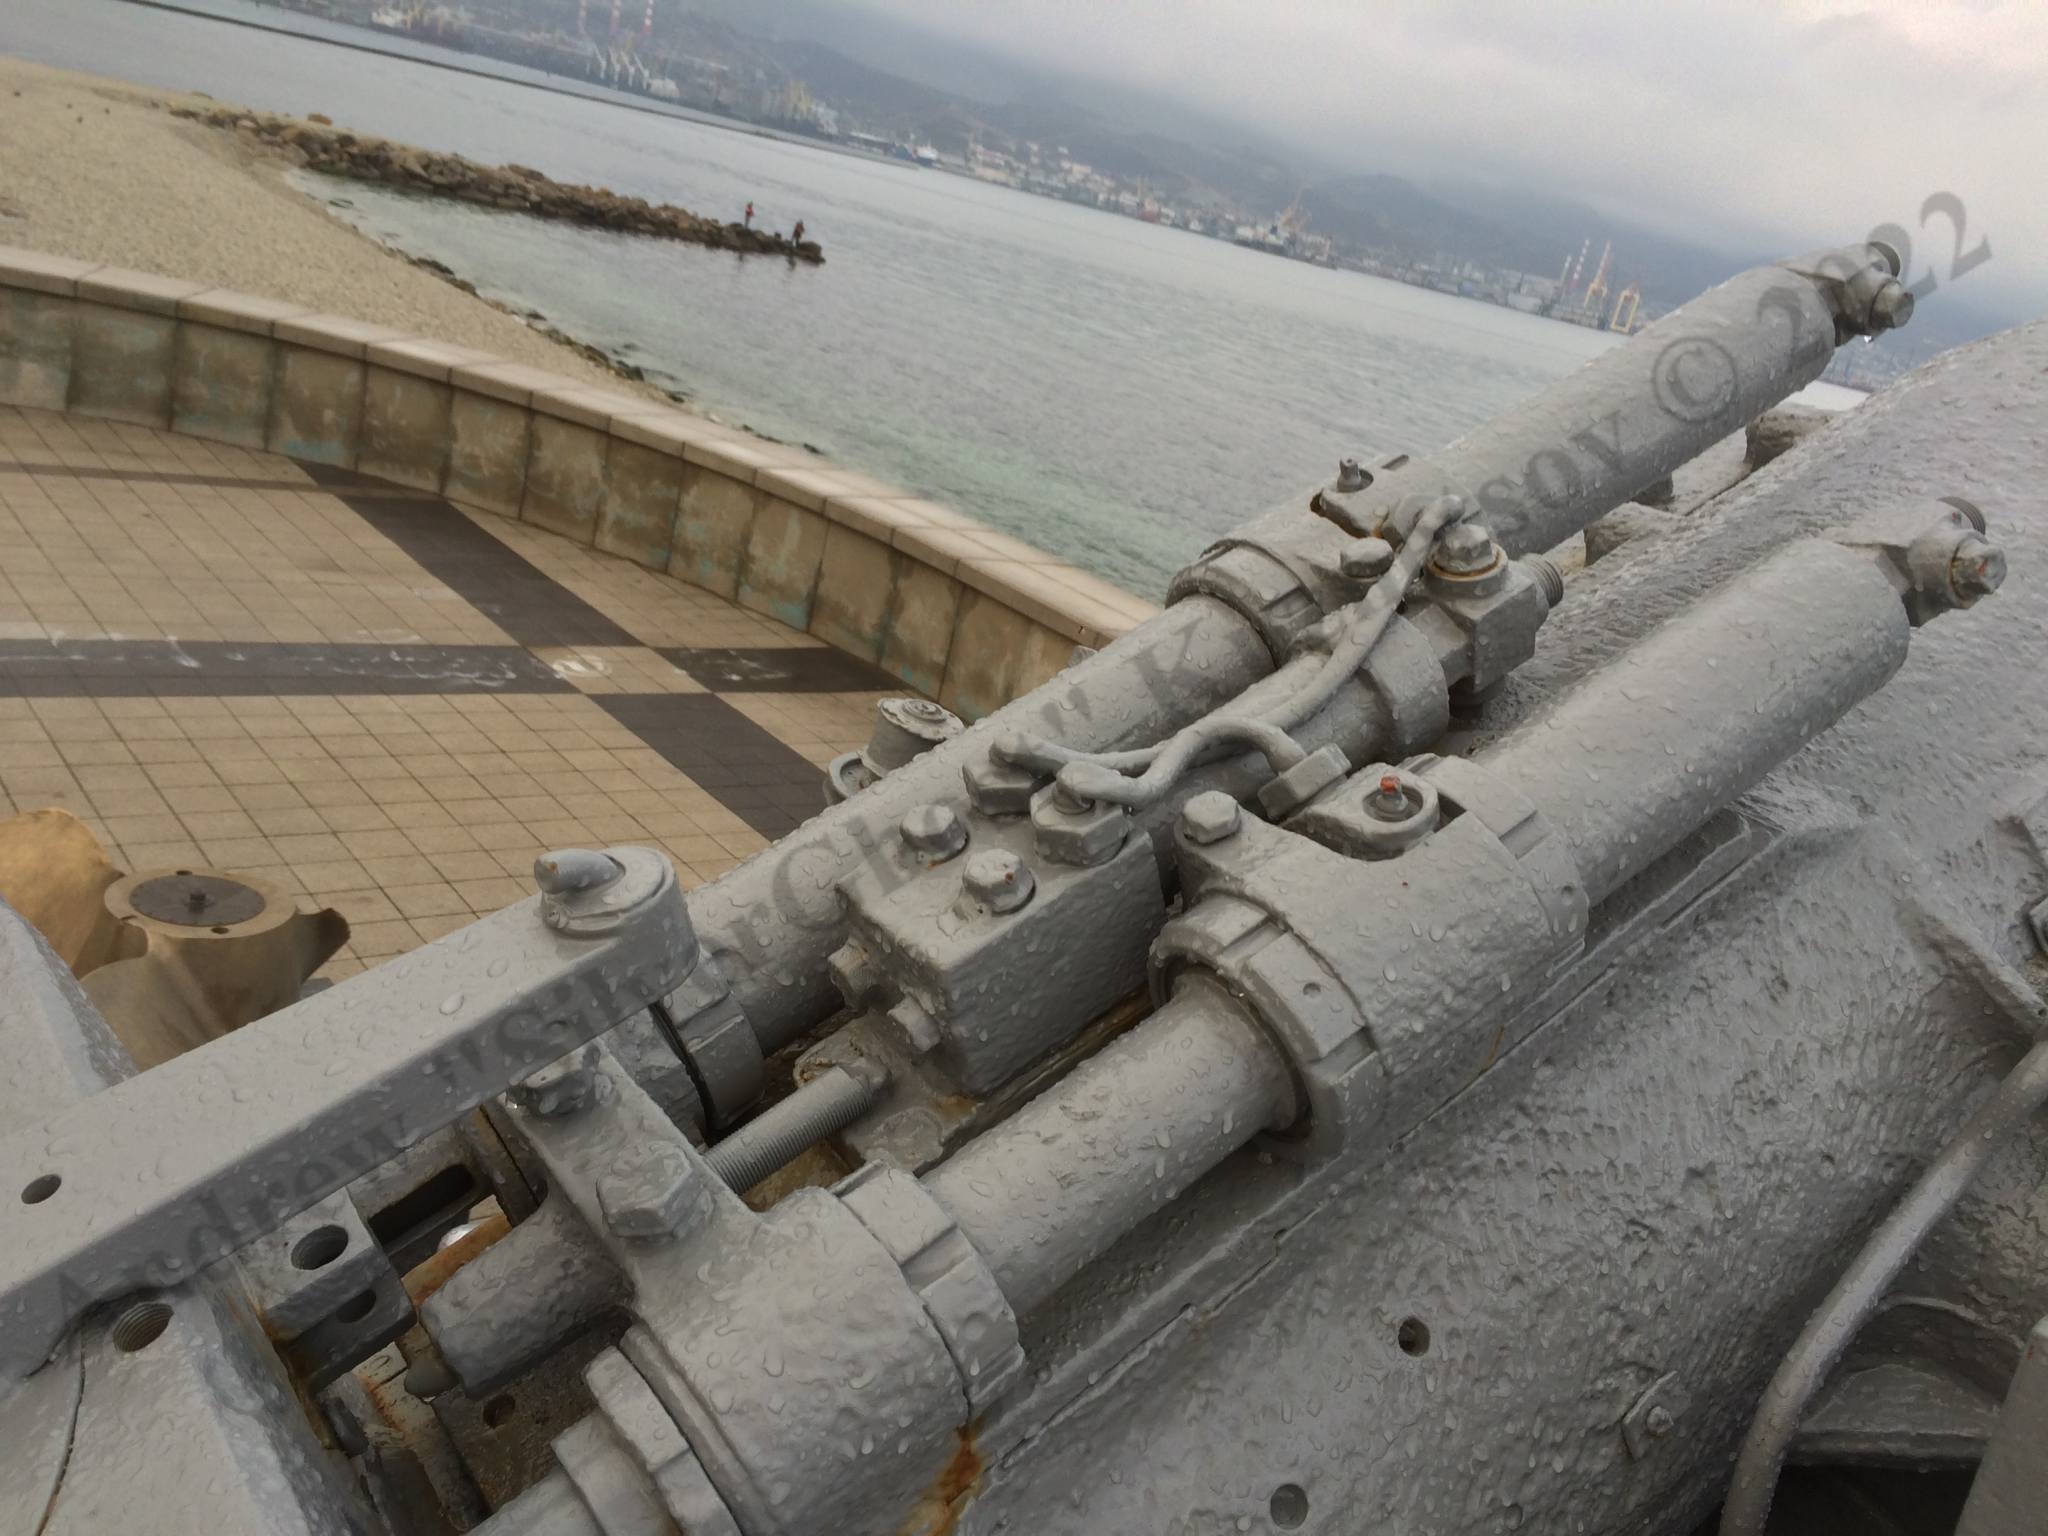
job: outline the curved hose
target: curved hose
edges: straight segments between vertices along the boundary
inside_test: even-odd
[[[1360,600],[1341,611],[1344,623],[1327,659],[1298,691],[1254,718],[1217,712],[1189,724],[1166,741],[1148,747],[1117,752],[1081,753],[1045,739],[1026,735],[999,744],[998,755],[1021,766],[1057,771],[1062,787],[1081,798],[1143,809],[1159,802],[1202,755],[1227,742],[1243,741],[1262,751],[1276,770],[1284,770],[1306,755],[1289,733],[1326,707],[1346,681],[1364,666],[1430,555],[1438,533],[1464,515],[1463,499],[1444,495],[1426,506],[1405,538],[1393,562]]]
[[[1303,748],[1278,726],[1264,719],[1211,715],[1173,736],[1139,777],[1133,779],[1100,760],[1083,757],[1068,763],[1058,772],[1062,786],[1082,798],[1141,809],[1158,802],[1203,755],[1219,746],[1241,742],[1261,751],[1276,772],[1290,768],[1307,756]]]
[[[1768,1386],[1737,1460],[1719,1528],[1719,1536],[1762,1536],[1780,1470],[1807,1407],[1892,1282],[1929,1232],[1953,1207],[2006,1135],[2021,1125],[2048,1100],[2048,1041],[2034,1046],[1973,1115],[1895,1209],[1873,1233],[1795,1341]]]

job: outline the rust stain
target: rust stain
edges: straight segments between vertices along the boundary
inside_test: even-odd
[[[972,1423],[955,1431],[957,1445],[927,1491],[912,1507],[905,1521],[899,1526],[897,1536],[951,1536],[963,1506],[980,1488],[985,1465],[974,1439],[978,1425]]]
[[[506,1236],[510,1229],[509,1222],[502,1212],[495,1212],[482,1220],[477,1228],[446,1248],[439,1250],[407,1273],[403,1284],[416,1307],[433,1295],[461,1268],[487,1248]]]

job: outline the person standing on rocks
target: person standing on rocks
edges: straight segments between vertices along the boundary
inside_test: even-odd
[[[795,223],[792,233],[791,240],[793,244],[800,244],[804,239],[805,226],[803,220],[799,220]]]
[[[750,200],[746,205],[744,213],[744,220],[746,227],[750,229],[755,212],[753,203]]]

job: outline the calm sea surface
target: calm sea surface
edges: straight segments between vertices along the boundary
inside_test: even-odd
[[[538,73],[316,23],[238,0],[207,0],[207,8],[416,54],[396,59],[108,0],[3,0],[0,52],[279,111],[326,113],[345,126],[736,218],[748,200],[771,229],[803,220],[829,258],[820,269],[593,232],[348,184],[321,184],[354,205],[343,214],[396,246],[443,261],[485,290],[630,360],[709,410],[959,507],[1149,596],[1213,535],[1326,477],[1343,454],[1431,450],[1597,354],[1616,338],[1359,275],[1317,269],[1199,237],[967,180],[627,107],[586,86],[575,96],[530,88]],[[484,76],[428,67],[427,58],[458,59]],[[1820,385],[1821,404],[1854,401],[1853,394]]]

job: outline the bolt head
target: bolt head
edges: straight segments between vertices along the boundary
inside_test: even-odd
[[[541,1118],[555,1119],[573,1115],[588,1107],[597,1097],[597,1075],[590,1065],[585,1051],[579,1050],[537,1070],[511,1089],[510,1096],[519,1107]]]
[[[1500,556],[1488,531],[1475,523],[1461,522],[1450,526],[1438,536],[1432,561],[1439,570],[1455,575],[1474,575],[1490,570],[1498,561]]]
[[[1237,801],[1225,792],[1211,790],[1195,795],[1183,807],[1180,817],[1180,830],[1192,842],[1201,846],[1212,845],[1237,833],[1242,826],[1242,811]]]
[[[963,891],[972,900],[999,914],[1014,912],[1027,904],[1035,890],[1035,879],[1030,868],[1015,854],[1007,850],[997,849],[975,854],[968,859],[963,870]]]
[[[912,851],[935,863],[951,859],[965,848],[968,836],[967,830],[952,807],[934,802],[913,808],[903,817],[899,830],[903,841]]]
[[[1335,488],[1340,492],[1353,492],[1363,489],[1371,482],[1357,459],[1348,457],[1340,460]]]
[[[1874,328],[1884,330],[1902,327],[1909,321],[1914,311],[1915,300],[1910,292],[1894,278],[1884,282],[1871,302],[1871,317]]]
[[[2006,557],[2002,549],[1973,534],[1964,537],[1950,561],[1949,574],[1951,588],[1958,602],[1966,606],[1997,591],[2004,581],[2007,570]]]
[[[1340,555],[1340,570],[1344,576],[1356,579],[1369,579],[1378,577],[1391,567],[1395,553],[1391,544],[1381,538],[1369,537],[1354,541],[1346,546]]]
[[[703,1207],[702,1175],[684,1151],[669,1143],[655,1141],[620,1154],[597,1182],[597,1197],[608,1227],[616,1236],[632,1238],[665,1238],[679,1234]]]
[[[1644,1427],[1650,1438],[1661,1439],[1668,1437],[1675,1428],[1675,1418],[1666,1407],[1659,1405],[1651,1408],[1645,1417]]]

